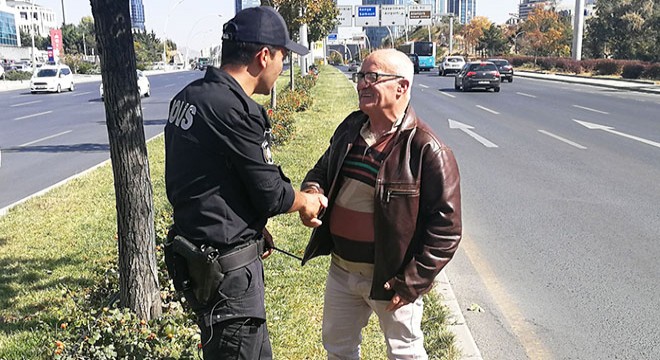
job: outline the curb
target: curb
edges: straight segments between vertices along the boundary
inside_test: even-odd
[[[595,86],[647,93],[654,94],[660,94],[660,86],[655,85],[648,83],[643,83],[618,79],[597,79],[573,76],[569,75],[549,74],[520,71],[513,75],[526,78],[532,78],[559,82],[570,83],[576,83]],[[606,81],[616,82],[620,82],[627,85],[610,84]],[[643,87],[643,85],[647,85],[647,87]]]
[[[482,356],[476,344],[469,328],[467,324],[449,281],[444,270],[442,270],[435,280],[435,292],[440,295],[442,305],[447,307],[450,313],[448,317],[449,323],[448,329],[456,336],[456,344],[461,352],[460,360],[483,360]]]

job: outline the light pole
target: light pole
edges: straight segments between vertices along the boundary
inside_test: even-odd
[[[31,63],[32,71],[34,74],[35,68],[36,70],[35,60],[34,47],[35,49],[34,28],[34,4],[31,4],[32,8],[30,14],[30,24],[31,46]]]
[[[195,23],[189,32],[186,41],[186,47],[185,64],[183,65],[187,66],[188,64],[189,56],[188,58],[189,53],[190,41],[192,33],[195,28],[201,21],[202,20],[211,17],[216,17],[221,18],[224,16],[221,14],[211,14],[213,15],[208,15],[201,18]],[[208,30],[212,32],[213,29]],[[198,36],[198,33],[194,34]]]
[[[584,23],[584,0],[576,0],[575,3],[574,26],[573,25],[574,30],[572,48],[572,56],[574,60],[581,60],[582,52],[582,42]]]
[[[519,31],[514,37],[514,50],[516,54],[518,54],[517,39],[519,36],[525,33],[524,31]]]
[[[169,9],[168,13],[164,27],[163,36],[163,56],[162,54],[164,66],[167,64],[167,52],[166,54],[167,48],[167,42],[166,33],[170,15],[174,8],[183,2],[185,0],[179,0]]]

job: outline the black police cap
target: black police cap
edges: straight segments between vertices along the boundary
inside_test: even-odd
[[[256,43],[282,47],[301,55],[305,55],[310,52],[307,48],[294,42],[290,39],[286,24],[283,18],[276,10],[271,7],[265,6],[247,8],[237,13],[234,18],[224,25],[222,39],[227,41]]]

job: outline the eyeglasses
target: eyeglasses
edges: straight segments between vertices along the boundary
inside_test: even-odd
[[[372,84],[378,82],[382,77],[403,78],[404,78],[404,76],[393,74],[389,74],[373,72],[359,72],[355,75],[357,75],[357,80],[359,81],[363,81],[368,84]]]

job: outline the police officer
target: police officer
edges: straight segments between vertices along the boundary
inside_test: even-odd
[[[165,132],[167,196],[174,209],[174,223],[168,237],[168,243],[180,244],[176,255],[183,255],[184,263],[167,264],[170,274],[198,317],[198,324],[201,330],[204,359],[271,359],[272,353],[266,324],[262,259],[269,255],[272,249],[260,247],[268,218],[283,213],[298,211],[306,226],[315,227],[322,224],[316,215],[328,204],[325,196],[295,191],[280,167],[274,164],[271,152],[271,126],[265,109],[249,97],[254,94],[269,94],[283,68],[283,59],[291,51],[304,55],[309,50],[290,40],[285,21],[272,7],[253,7],[241,11],[223,27],[221,68],[208,67],[204,77],[189,84],[171,100]],[[209,258],[208,276],[194,277],[204,260]],[[208,279],[218,279],[219,285],[213,283],[211,293],[199,288]],[[189,260],[199,254],[201,261]],[[189,274],[191,278],[181,279],[182,274]]]

